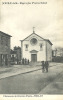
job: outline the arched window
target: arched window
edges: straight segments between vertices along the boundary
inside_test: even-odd
[[[28,51],[28,44],[25,45],[25,50]]]
[[[40,51],[43,50],[43,46],[44,45],[40,44]]]

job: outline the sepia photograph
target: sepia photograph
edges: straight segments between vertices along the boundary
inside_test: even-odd
[[[44,95],[63,95],[63,0],[0,0],[0,95],[4,95],[4,97],[11,95],[11,94],[17,96],[19,95],[24,97],[27,96],[34,96],[41,97]],[[61,97],[60,100],[62,100],[62,98]],[[59,99],[55,99],[55,100],[59,100]]]

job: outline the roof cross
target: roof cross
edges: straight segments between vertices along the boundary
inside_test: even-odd
[[[36,27],[33,27],[33,33],[35,33],[34,28]]]

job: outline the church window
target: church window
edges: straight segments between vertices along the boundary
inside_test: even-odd
[[[37,43],[37,39],[36,38],[32,38],[30,42],[31,42],[32,45],[36,45]]]
[[[40,50],[44,49],[43,48],[43,45],[41,43],[40,45]]]
[[[25,50],[28,51],[28,44],[25,45]]]

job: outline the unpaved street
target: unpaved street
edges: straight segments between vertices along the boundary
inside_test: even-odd
[[[19,75],[13,76],[6,78],[0,80],[0,94],[36,94],[40,93],[44,94],[42,93],[46,94],[48,94],[46,93],[51,94],[49,93],[54,94],[54,92],[54,91],[51,90],[55,88],[57,88],[57,90],[56,92],[55,90],[55,92],[56,94],[57,92],[58,91],[61,93],[62,93],[63,93],[63,92],[62,90],[63,82],[63,74],[62,76],[63,69],[63,65],[59,65],[59,66],[50,67],[49,70],[49,72],[48,73],[44,72],[46,73],[42,73],[42,70],[39,70],[28,73],[21,74]],[[54,82],[55,86],[54,84],[54,88],[49,84],[53,83]],[[58,84],[56,86],[56,82],[57,83],[60,82],[59,84],[59,85]],[[58,85],[59,86],[60,85],[59,89],[60,88],[59,90],[58,89]],[[50,85],[50,89],[49,87],[46,86]],[[45,88],[47,87],[47,89]],[[62,91],[62,92],[61,92],[59,91]]]

